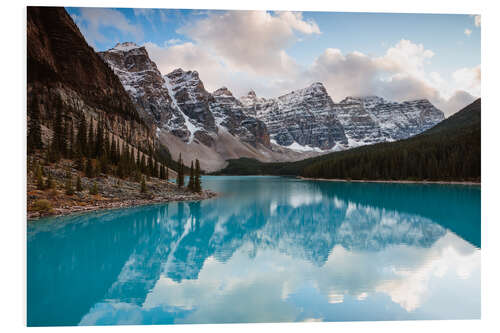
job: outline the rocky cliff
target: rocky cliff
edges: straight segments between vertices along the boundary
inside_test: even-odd
[[[370,96],[366,97],[347,97],[339,103],[335,104],[334,108],[349,140],[349,147],[387,141],[394,141],[407,138],[420,133],[432,127],[444,119],[443,112],[434,107],[428,100],[422,100],[406,101],[401,103],[388,101],[382,98],[375,96]]]
[[[36,105],[40,110],[42,125],[47,128],[51,127],[55,114],[55,110],[60,107],[63,111],[67,122],[72,123],[76,126],[76,122],[84,116],[88,121],[99,118],[104,120],[107,130],[124,139],[132,145],[145,148],[153,144],[154,140],[151,129],[142,120],[129,96],[118,78],[108,66],[94,51],[87,43],[72,19],[62,7],[27,7],[27,95],[28,117],[31,113],[31,108]]]
[[[263,121],[267,125],[272,141],[280,145],[297,150],[305,151],[317,149],[326,150],[340,150],[379,142],[400,140],[420,133],[435,125],[444,119],[444,114],[436,108],[427,100],[418,100],[399,103],[389,101],[376,96],[354,98],[348,97],[338,103],[334,103],[321,83],[315,83],[308,87],[295,91],[279,97],[267,99],[257,97],[254,91],[250,91],[247,95],[240,98],[246,114],[254,116]]]
[[[306,88],[291,92],[278,98],[268,99],[258,99],[253,91],[240,99],[245,106],[245,113],[255,116],[266,124],[272,139],[281,146],[290,146],[296,144],[303,146],[315,147],[326,150],[336,147],[346,147],[348,142],[342,126],[333,111],[334,105],[324,86],[318,82]]]
[[[125,89],[134,102],[141,117],[158,128],[179,138],[188,144],[195,142],[214,148],[221,127],[238,139],[255,147],[259,144],[269,147],[270,143],[266,125],[262,122],[242,112],[242,105],[227,89],[218,91],[212,94],[206,90],[201,79],[196,71],[185,71],[179,68],[166,75],[162,76],[156,65],[150,58],[145,48],[130,42],[119,43],[112,49],[98,53],[101,57],[110,67],[119,78]]]

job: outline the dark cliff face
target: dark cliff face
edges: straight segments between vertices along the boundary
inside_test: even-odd
[[[294,91],[274,99],[268,99],[258,98],[253,90],[248,95],[240,98],[240,102],[244,104],[244,113],[254,116],[265,123],[269,131],[271,137],[278,145],[289,146],[295,142],[302,146],[317,147],[323,149],[331,149],[338,146],[347,145],[348,142],[342,126],[333,111],[333,103],[322,83],[315,83],[306,88]]]
[[[69,118],[90,117],[96,118],[104,117],[109,130],[135,144],[141,143],[147,145],[152,143],[151,131],[139,116],[133,103],[118,78],[108,66],[87,43],[78,28],[64,8],[60,7],[27,7],[27,55],[28,115],[33,104],[39,105],[42,115],[42,121],[46,123],[53,117],[55,107],[63,107]]]
[[[213,92],[214,101],[209,105],[217,121],[229,131],[233,135],[237,136],[241,140],[255,146],[259,143],[267,147],[271,147],[269,134],[266,125],[261,121],[244,113],[242,103],[234,97],[230,91],[225,86]]]
[[[208,132],[217,132],[217,129],[214,118],[209,108],[209,103],[214,100],[212,95],[206,91],[197,71],[184,71],[179,68],[164,76],[164,77],[172,87],[174,98],[184,114],[198,123]]]

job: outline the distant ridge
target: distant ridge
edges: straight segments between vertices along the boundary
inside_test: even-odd
[[[219,174],[251,174],[298,175],[311,178],[368,180],[424,180],[447,181],[480,181],[481,159],[481,130],[480,126],[481,112],[481,98],[457,112],[434,127],[422,133],[411,138],[394,142],[376,144],[333,153],[290,163],[262,163],[250,159],[230,160],[228,166]]]

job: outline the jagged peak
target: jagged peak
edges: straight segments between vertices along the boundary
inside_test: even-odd
[[[109,51],[122,51],[127,52],[131,50],[140,48],[142,47],[133,42],[124,42],[122,43],[118,43]]]
[[[253,98],[257,97],[255,92],[252,88],[247,94],[248,97],[255,97]]]
[[[213,93],[214,96],[229,97],[233,97],[233,95],[229,89],[227,87],[223,86],[215,91]]]
[[[316,82],[312,83],[309,87],[310,88],[316,88],[316,87],[320,88],[324,88],[324,85],[320,82]]]
[[[390,103],[392,102],[386,100],[382,97],[381,97],[374,95],[367,95],[365,96],[348,96],[343,99],[343,100],[339,102],[343,104],[350,103]]]
[[[196,70],[190,71],[192,70],[185,71],[181,68],[178,68],[165,75],[166,76],[169,78],[179,77],[182,76],[189,80],[190,79],[194,79],[199,80],[199,75],[197,71]]]

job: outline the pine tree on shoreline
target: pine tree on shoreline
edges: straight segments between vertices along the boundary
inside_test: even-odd
[[[195,177],[194,170],[193,161],[191,161],[190,174],[188,185],[188,189],[192,191],[194,191],[195,187]]]
[[[182,159],[181,153],[179,153],[178,165],[177,180],[177,184],[178,188],[180,188],[184,186],[184,167]]]
[[[197,158],[195,163],[194,182],[194,192],[200,193],[202,192],[201,183],[201,175],[200,164],[198,159]]]

